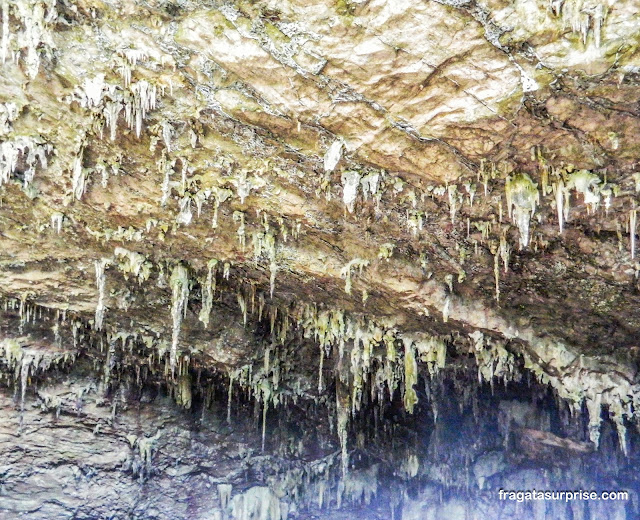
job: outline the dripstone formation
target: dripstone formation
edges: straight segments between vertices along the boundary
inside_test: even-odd
[[[434,520],[485,519],[632,520],[640,517],[640,280],[637,210],[640,205],[640,7],[635,0],[468,1],[446,0],[0,0],[0,520],[302,520],[355,519]],[[499,490],[624,491],[620,500],[503,500]]]

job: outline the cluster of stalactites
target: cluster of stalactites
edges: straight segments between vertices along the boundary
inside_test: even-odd
[[[508,214],[513,220],[519,231],[519,240],[521,249],[525,247],[529,244],[529,233],[530,219],[534,215],[536,208],[536,204],[539,203],[539,193],[536,185],[527,174],[521,173],[518,173],[508,178],[505,185],[505,190]]]
[[[558,223],[559,233],[562,234],[566,223],[570,217],[571,191],[585,204],[588,214],[594,214],[600,207],[604,207],[604,212],[608,213],[612,205],[613,197],[618,195],[619,189],[617,185],[606,182],[606,174],[604,182],[597,173],[586,170],[572,170],[566,171],[548,167],[543,159],[541,159],[542,196],[553,194]],[[635,252],[633,247],[634,235],[631,234],[632,245],[631,250],[633,258]]]
[[[564,344],[557,342],[553,343],[541,341],[536,346],[542,362],[550,364],[553,370],[543,370],[541,365],[525,352],[523,356],[525,369],[531,371],[541,383],[552,387],[560,398],[570,404],[575,413],[581,413],[583,403],[585,403],[589,416],[589,435],[592,442],[597,445],[599,440],[602,408],[606,407],[612,420],[616,426],[622,452],[627,453],[626,433],[627,423],[640,421],[640,385],[633,383],[625,374],[625,370],[622,366],[617,370],[605,369],[598,365],[599,361],[571,352]]]
[[[141,284],[147,280],[151,274],[152,264],[143,254],[135,251],[132,251],[122,247],[116,247],[114,251],[114,259],[117,267],[124,275],[127,280],[131,275]]]
[[[53,150],[53,146],[42,142],[39,138],[25,136],[21,136],[14,139],[5,141],[0,144],[0,186],[8,182],[17,171],[20,158],[25,167],[23,171],[23,183],[25,188],[31,184],[34,178],[38,162],[43,169],[47,167],[47,156],[51,154]]]
[[[238,490],[235,496],[231,495],[234,487],[230,484],[218,484],[217,489],[223,516],[240,520],[281,520],[292,517],[287,512],[302,512],[306,510],[332,510],[334,507],[339,510],[346,504],[358,506],[371,504],[381,489],[380,463],[342,473],[333,471],[338,459],[333,452],[319,460],[301,464],[269,480],[269,486],[256,486],[242,491]],[[417,475],[420,465],[419,457],[409,452],[396,467],[398,474],[407,477],[413,477]],[[391,510],[396,510],[395,505],[391,505]]]
[[[380,202],[381,194],[379,190],[381,173],[377,171],[366,173],[364,174],[354,170],[346,170],[341,174],[341,178],[343,189],[343,203],[349,212],[353,213],[359,190],[361,188],[364,199],[368,200],[369,196],[373,197],[375,201]]]
[[[597,446],[599,441],[602,418],[602,408],[606,406],[612,420],[617,428],[622,452],[627,453],[626,436],[626,423],[630,421],[637,422],[640,418],[640,386],[634,384],[623,375],[623,368],[618,371],[604,370],[597,365],[598,361],[573,353],[563,343],[537,339],[532,346],[538,356],[531,356],[527,350],[522,352],[523,368],[532,374],[540,383],[553,389],[559,398],[565,401],[575,413],[581,413],[584,403],[589,416],[588,427],[589,438]],[[506,343],[489,338],[478,330],[469,335],[473,345],[471,351],[477,361],[479,382],[493,382],[495,378],[501,378],[505,383],[520,380],[522,375],[515,357],[506,347]]]
[[[103,258],[95,261],[96,286],[98,291],[98,300],[96,306],[94,322],[94,326],[97,331],[102,330],[105,312],[106,310],[106,277],[105,268],[111,263],[110,259]]]
[[[341,277],[345,279],[345,291],[347,294],[351,294],[352,284],[352,269],[358,269],[359,273],[362,274],[363,269],[369,265],[370,262],[371,261],[359,258],[355,258],[343,267],[340,273]]]
[[[277,245],[275,232],[269,224],[265,213],[263,219],[263,227],[264,231],[258,231],[253,234],[253,245],[254,249],[253,256],[256,263],[263,254],[269,262],[270,278],[270,296],[273,297],[275,286],[275,279],[278,268],[277,257]]]
[[[282,330],[297,329],[302,333],[303,337],[317,341],[320,349],[320,365],[318,379],[318,390],[320,395],[324,391],[322,361],[333,352],[340,357],[337,361],[338,370],[335,374],[337,427],[345,472],[348,460],[347,451],[349,418],[361,408],[367,386],[381,403],[386,392],[391,400],[400,385],[404,380],[403,398],[407,412],[412,413],[417,400],[417,394],[414,388],[418,379],[418,362],[424,363],[430,375],[435,376],[445,365],[447,348],[445,342],[438,338],[424,334],[402,335],[394,327],[382,325],[363,317],[349,317],[340,309],[318,310],[315,306],[301,304],[286,312],[271,306],[265,316],[270,321],[273,341],[282,336]],[[230,373],[228,401],[230,412],[232,389],[235,384],[250,391],[253,396],[263,403],[263,439],[266,409],[270,404],[277,404],[279,394],[276,376],[280,374],[278,358],[273,351],[275,343],[271,342],[265,349],[264,366],[247,365]],[[243,295],[243,301],[238,300],[241,309],[246,308],[247,303]],[[259,313],[263,314],[261,302]]]
[[[505,384],[510,381],[517,380],[520,376],[514,355],[505,348],[505,342],[497,341],[487,337],[480,331],[475,331],[469,335],[472,342],[471,352],[475,358],[478,371],[478,383],[487,382],[493,385],[496,378],[500,378]]]
[[[213,259],[208,262],[206,275],[197,279],[192,279],[189,266],[182,263],[175,264],[171,269],[169,280],[169,286],[171,290],[171,305],[170,312],[172,323],[172,336],[169,349],[170,357],[170,371],[174,372],[179,361],[178,349],[181,325],[186,313],[191,287],[197,280],[201,288],[201,309],[198,317],[206,328],[209,324],[216,289],[219,260]],[[109,266],[119,270],[127,280],[131,278],[141,284],[148,280],[154,268],[153,264],[144,254],[121,247],[116,247],[113,256],[109,258],[103,258],[95,261],[96,286],[98,293],[98,298],[95,311],[94,329],[100,331],[103,327],[104,317],[107,306],[106,279],[106,270]],[[167,349],[163,341],[153,342],[161,358]],[[222,272],[223,279],[228,279],[230,275],[230,263],[224,262]],[[158,269],[160,279],[164,279],[164,270],[162,265],[155,265]],[[261,311],[265,304],[262,298]]]
[[[135,128],[136,136],[140,137],[143,122],[150,111],[156,108],[158,94],[156,85],[143,79],[127,85],[124,89],[117,85],[106,82],[104,74],[99,73],[92,77],[86,76],[81,85],[77,86],[68,101],[77,101],[81,106],[90,110],[98,116],[94,125],[102,136],[104,124],[109,127],[111,141],[116,140],[119,116],[123,111],[126,123],[130,130]],[[100,173],[102,186],[106,188],[109,175],[109,171],[106,164],[100,162],[93,168],[86,168],[83,164],[84,148],[87,142],[87,136],[85,136],[72,164],[72,194],[75,200],[80,200],[86,191],[86,182],[92,172]],[[112,164],[111,169],[117,172],[117,166]]]
[[[359,189],[361,189],[365,200],[370,196],[376,198],[376,196],[379,203],[378,190],[382,173],[377,171],[366,173],[354,170],[344,170],[340,176],[343,194],[342,199],[345,206],[349,213],[353,213]],[[324,157],[324,169],[326,174],[333,173],[343,157],[343,153],[345,146],[345,142],[341,139],[336,139],[329,147]],[[327,192],[327,198],[330,199],[330,192]]]
[[[532,160],[538,160],[541,185],[536,184],[529,175],[522,173],[507,174],[508,169],[505,164],[501,169],[492,162],[489,167],[483,160],[478,171],[477,180],[483,184],[485,196],[489,196],[491,181],[506,177],[505,186],[506,205],[509,216],[519,232],[519,244],[521,249],[530,246],[537,248],[538,242],[531,239],[531,222],[542,199],[547,199],[556,210],[559,233],[563,232],[570,217],[570,206],[572,195],[585,206],[588,214],[593,214],[602,207],[605,213],[609,212],[614,198],[619,192],[619,187],[601,178],[601,174],[593,171],[575,169],[572,165],[565,168],[555,168],[548,164],[538,147],[533,147],[532,152]],[[452,223],[456,224],[458,214],[465,205],[472,207],[477,191],[477,186],[469,181],[460,186],[454,185],[428,186],[426,191],[417,194],[410,190],[407,196],[415,208],[418,200],[422,200],[427,196],[437,199],[448,198],[449,211]],[[473,221],[472,217],[467,217],[467,237],[470,237],[472,225],[483,234],[480,243],[489,241],[491,252],[495,257],[496,289],[496,298],[499,299],[498,275],[499,261],[509,254],[504,251],[510,251],[510,245],[504,244],[505,236],[505,228],[500,226],[500,243],[495,242],[496,246],[489,239],[496,222],[503,222],[503,202],[499,201],[497,209],[497,219],[482,221]],[[424,211],[417,209],[407,209],[406,224],[416,237],[423,228],[424,220]],[[635,258],[635,235],[633,231],[635,222],[635,202],[632,203],[627,224],[631,245],[631,255]],[[479,242],[472,238],[477,255]],[[640,180],[640,173],[633,177]],[[494,197],[492,205],[497,201]],[[542,218],[538,213],[538,221]]]
[[[35,78],[39,71],[41,59],[40,52],[47,52],[54,46],[49,26],[57,19],[56,0],[1,0],[0,5],[0,15],[2,19],[2,31],[0,43],[0,59],[4,65],[12,52],[14,62],[22,61],[28,78]],[[11,27],[11,17],[19,23],[21,27]]]
[[[4,136],[10,133],[13,129],[12,123],[18,118],[20,111],[16,103],[12,102],[7,102],[5,103],[0,103],[0,136]]]
[[[117,134],[117,126],[120,115],[124,110],[125,121],[129,129],[135,130],[136,136],[140,137],[143,123],[148,113],[156,108],[158,97],[157,85],[144,79],[128,84],[123,88],[119,85],[108,83],[101,72],[92,77],[85,77],[82,83],[74,91],[72,100],[77,100],[82,107],[99,112],[110,132],[110,139],[115,141]],[[168,138],[168,128],[163,128],[163,137]]]
[[[567,179],[566,190],[573,189],[578,193],[582,195],[583,199],[588,211],[593,213],[599,207],[603,194],[605,197],[605,203],[607,211],[609,206],[606,196],[612,194],[600,186],[601,182],[600,178],[596,174],[586,170],[578,170],[578,171],[568,174]]]
[[[604,24],[609,6],[600,0],[550,0],[549,9],[556,16],[561,16],[564,26],[571,29],[575,33],[580,35],[583,45],[587,46],[589,34],[593,34],[593,40],[595,47],[600,47],[602,40],[602,35],[604,28]]]
[[[59,368],[74,362],[77,354],[75,350],[64,350],[60,348],[46,350],[32,344],[27,336],[20,337],[5,338],[0,341],[0,361],[4,363],[4,371],[9,374],[9,378],[20,385],[20,410],[24,409],[26,391],[30,378],[37,373],[44,373],[55,367]],[[42,319],[42,307],[31,305],[24,297],[19,300],[5,300],[5,310],[9,308],[18,308],[20,315],[20,331],[29,322],[33,323],[38,319]],[[79,341],[78,332],[81,326],[80,322],[74,320],[70,324],[74,339],[74,349]],[[54,332],[58,338],[59,320],[59,315],[53,328]]]
[[[417,395],[413,389],[417,379],[417,361],[424,363],[432,377],[445,366],[446,354],[446,343],[437,337],[424,334],[402,335],[395,327],[378,323],[372,320],[361,317],[349,317],[340,309],[320,310],[311,305],[301,305],[294,312],[292,316],[297,327],[302,329],[304,337],[314,339],[319,343],[321,361],[336,348],[340,366],[342,365],[346,345],[351,344],[349,356],[349,369],[350,377],[345,379],[343,374],[338,376],[350,384],[350,407],[353,413],[360,409],[365,384],[370,380],[378,398],[382,401],[385,388],[391,399],[397,389],[400,381],[404,380],[403,398],[406,410],[411,413],[417,401]],[[320,370],[319,389],[323,388]],[[404,355],[398,346],[404,344]]]
[[[238,520],[250,520],[254,519],[267,520],[282,520],[288,518],[288,505],[286,501],[281,501],[278,495],[268,487],[264,486],[255,486],[237,494],[230,500],[224,489],[221,493],[221,502],[228,501],[228,506],[223,509],[225,513],[230,512],[233,519]]]

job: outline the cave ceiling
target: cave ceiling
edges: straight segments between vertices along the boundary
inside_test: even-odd
[[[636,210],[640,188],[640,6],[637,1],[413,1],[3,0],[0,6],[0,294],[5,305],[2,344],[6,382],[22,379],[23,408],[26,379],[82,356],[81,337],[95,345],[139,344],[141,363],[159,364],[178,405],[192,406],[183,378],[194,366],[230,383],[249,380],[244,367],[256,361],[267,371],[279,344],[301,351],[282,394],[337,403],[337,430],[344,450],[342,405],[356,409],[372,379],[400,395],[407,412],[416,406],[416,371],[431,373],[474,360],[481,382],[527,376],[578,411],[587,406],[589,442],[599,443],[602,405],[626,450],[626,430],[640,414],[639,340],[640,332]],[[280,394],[262,384],[253,393],[267,402]]]

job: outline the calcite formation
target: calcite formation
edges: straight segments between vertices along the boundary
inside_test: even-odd
[[[0,454],[0,518],[90,518],[276,520],[303,518],[516,518],[637,519],[640,395],[640,266],[636,257],[640,115],[640,28],[636,1],[350,0],[0,0]],[[495,498],[498,488],[619,489],[629,493],[626,500],[592,503],[510,503]]]

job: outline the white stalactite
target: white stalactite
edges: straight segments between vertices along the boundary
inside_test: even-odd
[[[170,364],[172,372],[174,374],[177,361],[178,345],[181,326],[184,315],[186,312],[186,307],[189,295],[189,278],[187,269],[181,264],[177,264],[173,269],[170,280],[170,285],[172,292],[172,305],[171,309],[172,323],[172,339],[170,355]]]
[[[629,216],[629,228],[630,240],[631,258],[633,259],[635,258],[636,238],[637,210],[635,209],[631,209]]]
[[[325,172],[333,172],[335,169],[341,158],[344,144],[342,140],[338,139],[331,144],[324,157],[324,168]]]
[[[536,186],[528,175],[524,174],[515,174],[514,176],[507,179],[505,189],[508,213],[518,228],[520,236],[520,248],[528,247],[530,233],[529,232],[530,220],[535,212],[537,202],[539,202],[539,193]]]
[[[80,200],[85,192],[85,181],[86,181],[84,168],[83,167],[83,151],[82,149],[74,159],[72,173],[72,194],[76,200]]]
[[[343,172],[341,179],[343,186],[343,201],[349,212],[353,213],[355,203],[357,195],[357,192],[361,177],[360,173],[352,170]]]
[[[106,296],[105,292],[106,282],[105,269],[110,264],[110,260],[105,258],[95,261],[96,284],[98,291],[98,300],[95,312],[95,330],[102,330],[104,317],[106,306],[105,302]]]

